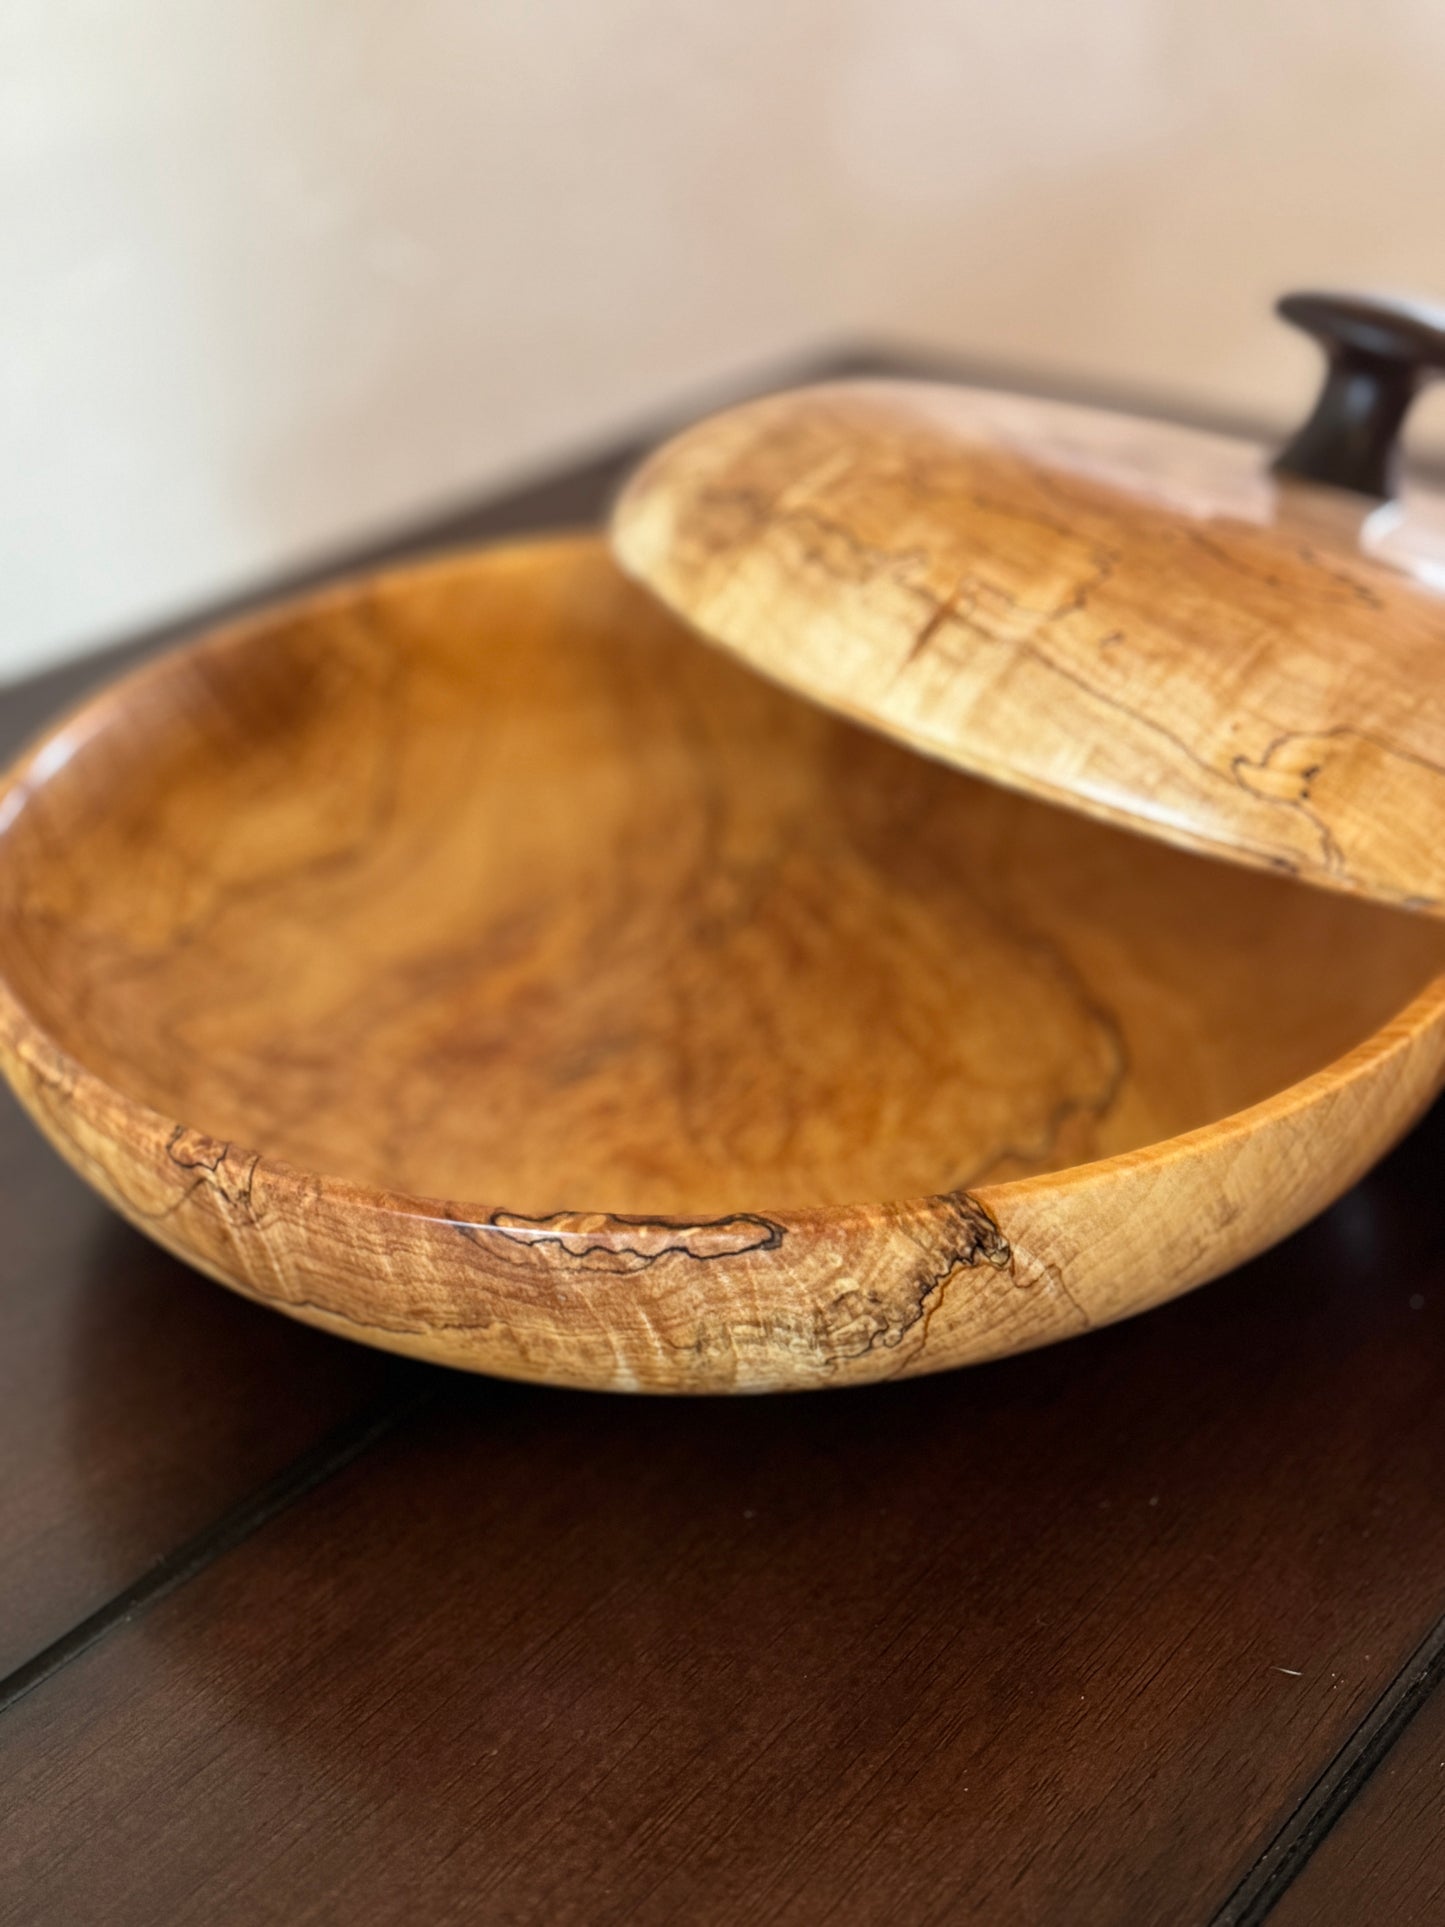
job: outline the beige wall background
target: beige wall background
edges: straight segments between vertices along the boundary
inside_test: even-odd
[[[202,603],[577,449],[789,354],[841,337],[884,336],[1283,422],[1304,405],[1316,374],[1309,349],[1268,319],[1278,289],[1306,282],[1385,284],[1445,296],[1445,4],[1435,0],[707,0],[3,0],[0,25],[0,678]],[[1422,412],[1419,439],[1442,439],[1445,405]]]

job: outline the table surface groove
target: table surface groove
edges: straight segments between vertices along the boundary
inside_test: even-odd
[[[1433,1701],[1445,1708],[1445,1616],[1441,1616],[1423,1643],[1348,1739],[1296,1811],[1272,1840],[1209,1927],[1256,1927],[1272,1914],[1379,1769],[1392,1757],[1411,1724]]]
[[[361,1457],[423,1403],[427,1393],[394,1394],[345,1423],[192,1538],[168,1551],[128,1586],[0,1680],[0,1715],[120,1627],[202,1572],[311,1491]]]

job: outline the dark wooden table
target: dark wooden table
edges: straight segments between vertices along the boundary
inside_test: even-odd
[[[1445,1207],[1442,1109],[1328,1216],[1229,1280],[1129,1325],[975,1372],[868,1391],[731,1402],[650,1402],[512,1386],[403,1365],[285,1322],[192,1275],[110,1216],[5,1102],[0,1128],[0,1920],[8,1922],[944,1922],[1362,1922],[1445,1921],[1445,1692]],[[631,449],[393,543],[387,552],[596,517]],[[0,710],[5,751],[100,675],[165,637],[9,691]]]

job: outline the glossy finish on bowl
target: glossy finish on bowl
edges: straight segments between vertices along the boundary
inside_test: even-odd
[[[962,769],[1183,846],[1427,913],[1445,914],[1445,525],[1438,497],[1385,504],[1271,474],[1268,451],[1245,441],[1074,406],[935,383],[838,383],[755,401],[694,426],[649,458],[618,502],[613,537],[623,566],[700,632],[778,681]]]
[[[717,1391],[842,1384],[941,1368],[1047,1342],[1156,1303],[1246,1258],[1336,1197],[1411,1122],[1440,1085],[1445,1045],[1445,933],[1438,924],[1176,852],[956,774],[791,698],[695,642],[611,564],[600,541],[578,538],[481,552],[335,590],[220,633],[126,678],[54,731],[13,773],[0,799],[0,1049],[10,1081],[53,1142],[132,1222],[217,1278],[292,1315],[375,1344],[480,1370],[591,1387]]]

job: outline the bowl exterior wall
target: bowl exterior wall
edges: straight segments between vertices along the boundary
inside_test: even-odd
[[[805,1389],[889,1380],[981,1361],[1043,1345],[1157,1305],[1249,1259],[1333,1202],[1418,1118],[1445,1080],[1445,978],[1347,1058],[1256,1109],[1146,1150],[1045,1177],[918,1201],[772,1217],[749,1213],[697,1223],[564,1214],[542,1219],[369,1191],[290,1169],[141,1109],[62,1054],[0,988],[0,1067],[29,1113],[61,1155],[134,1226],[215,1279],[289,1316],[387,1350],[500,1376],[602,1390],[707,1393]]]

